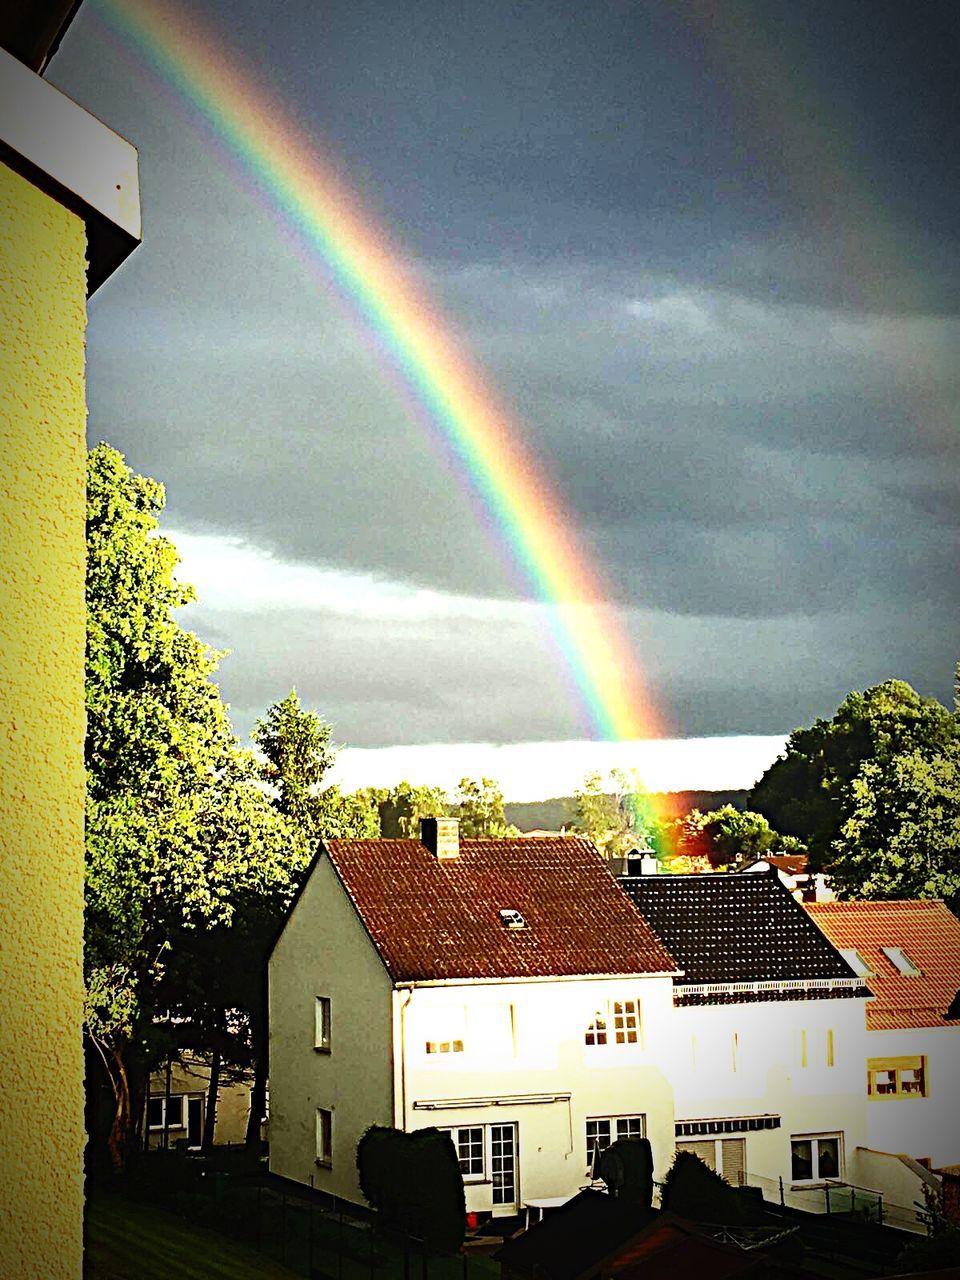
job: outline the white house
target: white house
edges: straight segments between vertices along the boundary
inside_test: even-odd
[[[742,869],[746,873],[775,871],[781,881],[798,900],[805,902],[834,901],[830,875],[822,871],[811,871],[806,854],[768,854]]]
[[[360,1201],[354,1153],[361,1134],[373,1122],[410,1131],[433,1125],[450,1130],[459,1153],[469,1211],[507,1215],[529,1201],[569,1197],[587,1182],[592,1152],[621,1136],[645,1134],[651,1140],[657,1176],[662,1178],[674,1155],[672,976],[678,968],[588,841],[572,838],[460,840],[455,819],[425,820],[422,840],[335,840],[326,843],[289,915],[269,964],[272,1172],[347,1199]]]
[[[861,1087],[867,1099],[867,1135],[861,1161],[871,1184],[908,1203],[919,1198],[923,1175],[917,1164],[938,1168],[960,1163],[960,1113],[956,1104],[960,1075],[960,921],[941,900],[920,901],[855,901],[808,904],[807,910],[814,921],[863,978],[875,997],[866,1007],[867,1046],[861,1066]]]
[[[870,992],[774,873],[760,874],[646,875],[621,878],[621,884],[684,972],[675,979],[671,1077],[675,1096],[677,1149],[692,1150],[731,1181],[762,1187],[765,1197],[815,1211],[825,1211],[825,1182],[857,1182],[856,1154],[867,1133],[866,1100],[862,1086],[865,1035],[863,1005]]]

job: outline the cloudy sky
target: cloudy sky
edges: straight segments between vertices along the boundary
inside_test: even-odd
[[[757,734],[771,757],[784,732],[833,711],[845,693],[894,675],[947,702],[956,658],[960,505],[960,169],[960,11],[953,3],[745,2],[350,0],[193,0],[193,5],[333,156],[504,401],[561,497],[584,549],[599,564],[667,731],[680,739]],[[166,527],[201,598],[184,616],[210,643],[230,650],[220,680],[240,733],[293,684],[350,748],[577,741],[586,723],[538,602],[522,591],[495,531],[424,423],[409,410],[318,262],[310,269],[173,91],[155,78],[86,0],[47,76],[140,148],[145,243],[91,302],[89,335],[89,430],[167,486]],[[681,770],[668,785],[709,785]]]

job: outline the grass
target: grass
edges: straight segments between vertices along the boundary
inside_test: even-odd
[[[253,1249],[207,1229],[192,1224],[163,1210],[114,1195],[94,1194],[87,1201],[84,1280],[218,1280],[294,1280],[297,1274]]]

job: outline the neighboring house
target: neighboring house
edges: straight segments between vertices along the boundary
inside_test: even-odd
[[[941,900],[918,901],[849,901],[807,905],[809,915],[861,976],[876,998],[866,1006],[867,1048],[861,1068],[862,1088],[868,1099],[867,1146],[881,1152],[907,1155],[936,1168],[960,1163],[960,1110],[957,1105],[960,1055],[960,921]]]
[[[146,1145],[152,1149],[166,1145],[173,1147],[183,1141],[188,1151],[201,1148],[210,1087],[210,1067],[199,1059],[185,1054],[182,1060],[171,1062],[169,1086],[165,1067],[151,1075],[146,1103]],[[237,1078],[235,1072],[221,1079],[218,1090],[213,1141],[216,1146],[245,1144],[250,1108],[253,1076]],[[261,1137],[266,1137],[265,1124],[261,1128]]]
[[[827,1180],[857,1181],[854,1154],[866,1138],[866,1104],[861,1082],[865,1035],[862,1003],[869,991],[772,871],[766,874],[654,875],[621,878],[621,885],[676,960],[683,974],[675,979],[671,1071],[675,1099],[677,1149],[692,1151],[732,1182],[760,1186],[769,1200],[784,1195],[785,1202],[816,1211],[826,1208],[822,1188]]]
[[[507,1216],[531,1200],[568,1198],[587,1182],[592,1153],[620,1136],[645,1134],[651,1141],[657,1175],[661,1178],[673,1157],[674,1115],[670,1083],[673,959],[624,895],[592,844],[577,838],[460,840],[456,819],[423,820],[423,840],[328,840],[295,902],[270,959],[271,1171],[355,1202],[362,1199],[356,1174],[356,1143],[369,1124],[389,1125],[410,1131],[434,1125],[451,1132],[463,1170],[468,1211]]]
[[[798,900],[805,902],[822,902],[834,900],[830,875],[821,871],[811,871],[806,854],[769,854],[741,870],[746,873],[776,871],[781,881]]]
[[[0,377],[0,905],[4,936],[0,956],[0,1079],[0,1224],[0,1274],[7,1280],[56,1280],[81,1273],[84,1168],[83,1005],[82,963],[84,838],[85,450],[85,332],[87,296],[113,271],[140,236],[136,150],[42,79],[42,72],[79,4],[68,0],[34,0],[0,6],[0,325],[3,335]]]

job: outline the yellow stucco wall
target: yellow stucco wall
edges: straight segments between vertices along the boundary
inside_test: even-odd
[[[83,732],[85,402],[84,398],[85,232],[82,221],[0,164],[0,756],[0,1274],[7,1280],[53,1280],[81,1275],[83,1179],[82,951],[84,773]]]

